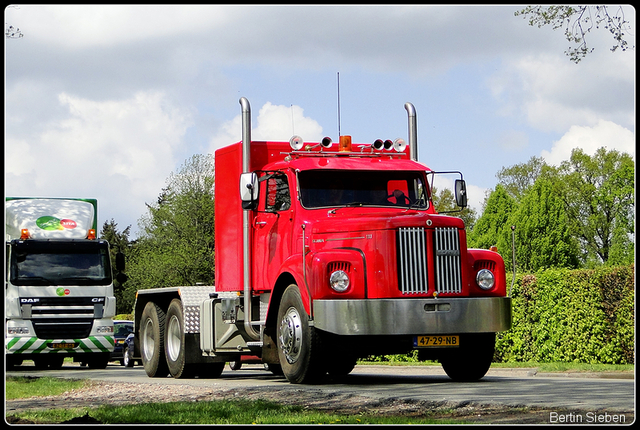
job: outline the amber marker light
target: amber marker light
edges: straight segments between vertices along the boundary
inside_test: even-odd
[[[351,152],[352,148],[351,143],[351,136],[340,136],[339,145],[339,152]]]

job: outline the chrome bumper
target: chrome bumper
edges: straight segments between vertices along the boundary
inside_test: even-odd
[[[511,328],[511,297],[490,297],[484,298],[395,299],[339,300],[314,300],[313,305],[313,323],[316,328],[340,335],[386,335],[451,334],[506,331]]]

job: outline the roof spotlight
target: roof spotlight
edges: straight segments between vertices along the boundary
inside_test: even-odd
[[[393,147],[396,152],[404,152],[405,148],[406,148],[407,144],[405,140],[401,138],[397,138],[393,143]]]
[[[297,151],[298,150],[302,149],[304,143],[302,138],[300,136],[294,135],[290,140],[290,145],[292,149]]]

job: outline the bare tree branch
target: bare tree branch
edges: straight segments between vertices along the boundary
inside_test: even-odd
[[[619,49],[623,51],[636,48],[629,45],[625,38],[625,32],[629,30],[629,22],[625,20],[623,9],[620,5],[614,15],[609,13],[610,6],[568,6],[558,5],[556,6],[530,6],[515,12],[515,16],[522,16],[529,19],[529,25],[540,27],[550,24],[553,30],[563,28],[566,39],[571,43],[578,46],[570,47],[565,53],[574,63],[578,63],[588,54],[595,49],[588,46],[586,37],[594,29],[602,27],[611,33],[615,42],[611,49],[612,53]]]

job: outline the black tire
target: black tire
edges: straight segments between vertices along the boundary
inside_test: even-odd
[[[242,366],[242,362],[239,360],[235,361],[232,361],[228,362],[229,368],[233,371],[240,370]]]
[[[45,370],[49,368],[49,362],[47,358],[42,356],[40,357],[34,357],[33,359],[35,367],[38,370]]]
[[[10,354],[12,355],[6,355],[6,360],[7,370],[11,370],[18,366],[22,365],[23,361],[23,359],[18,356],[17,358],[14,354]]]
[[[212,379],[220,377],[223,371],[226,362],[215,362],[213,363],[202,363],[193,365],[193,373],[200,378],[205,379]]]
[[[319,333],[309,326],[308,316],[304,308],[299,290],[296,285],[290,285],[286,289],[282,297],[278,312],[277,342],[279,359],[283,373],[287,380],[292,383],[317,383],[326,371],[321,353],[320,338]]]
[[[91,369],[105,369],[108,365],[109,360],[109,356],[110,355],[107,354],[103,355],[99,355],[92,357],[91,358],[87,360],[88,367]]]
[[[182,303],[179,299],[174,299],[170,304],[166,316],[166,322],[164,347],[166,360],[169,372],[174,378],[189,378],[195,376],[195,365],[189,366],[186,362],[186,349]]]
[[[274,364],[264,363],[264,369],[271,372],[273,374],[277,376],[283,376],[282,366],[279,364]]]
[[[133,351],[131,351],[129,347],[125,347],[123,353],[123,365],[128,368],[134,367],[135,361],[133,358]]]
[[[164,346],[164,340],[165,322],[166,316],[164,311],[153,302],[148,302],[144,309],[140,321],[140,331],[139,335],[141,352],[143,365],[146,373],[149,377],[166,377],[169,371],[165,357]]]
[[[355,368],[357,360],[356,358],[348,356],[344,356],[330,360],[327,366],[328,366],[327,371],[329,375],[338,377],[347,375]]]
[[[64,356],[54,356],[49,359],[49,368],[53,370],[57,370],[62,368],[63,366],[64,360]]]
[[[460,343],[460,348],[452,351],[440,359],[443,368],[448,376],[455,381],[460,382],[470,382],[482,379],[486,374],[490,367],[493,357],[495,349],[495,333],[481,333],[461,336]]]

